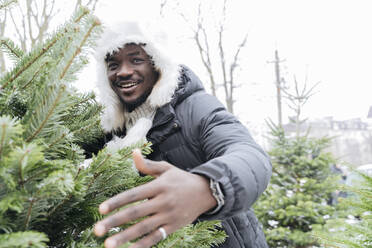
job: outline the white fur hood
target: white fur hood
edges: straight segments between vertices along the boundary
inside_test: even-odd
[[[126,44],[130,43],[141,44],[146,44],[143,48],[148,55],[152,57],[155,67],[160,73],[160,77],[146,101],[152,108],[157,108],[162,106],[170,101],[177,87],[180,73],[180,66],[171,58],[172,54],[166,47],[166,38],[165,34],[155,31],[154,27],[133,22],[124,22],[107,27],[98,43],[96,54],[97,68],[97,87],[99,91],[100,101],[104,107],[103,113],[101,117],[101,124],[105,132],[109,132],[114,130],[121,129],[124,125],[128,112],[123,108],[119,98],[111,88],[106,74],[107,70],[105,60],[105,56],[114,52],[121,48]]]

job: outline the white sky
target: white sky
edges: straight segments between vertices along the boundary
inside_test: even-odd
[[[372,72],[372,18],[369,0],[262,0],[258,1],[244,0],[232,0],[228,8],[230,15],[228,19],[229,23],[226,43],[230,44],[239,43],[244,33],[249,32],[247,44],[241,55],[240,81],[244,85],[238,90],[236,107],[238,116],[245,122],[262,123],[264,119],[270,117],[275,120],[277,116],[276,109],[274,65],[266,62],[273,60],[274,56],[274,50],[278,48],[280,57],[286,61],[282,65],[283,76],[290,81],[295,73],[298,81],[303,82],[307,71],[309,84],[321,81],[317,89],[318,93],[313,97],[305,107],[303,117],[317,118],[327,116],[333,116],[337,119],[341,120],[360,117],[365,118],[372,101],[371,92]],[[96,13],[103,22],[123,19],[134,16],[149,20],[159,17],[160,0],[147,1],[143,0],[132,1],[120,0],[100,0]],[[183,62],[194,70],[205,81],[207,77],[202,66],[196,49],[189,37],[189,27],[169,8],[165,9],[167,28],[171,30],[170,35],[175,37],[178,41]],[[90,88],[93,84],[95,74],[83,72],[79,84],[85,89]],[[185,13],[191,16],[197,12],[197,0],[189,0],[182,3]],[[284,108],[284,120],[293,113]],[[213,13],[213,7],[206,17]],[[175,2],[168,0],[171,5]],[[215,0],[216,6],[219,1]]]

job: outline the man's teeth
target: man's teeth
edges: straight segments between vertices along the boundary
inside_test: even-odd
[[[137,82],[133,82],[131,83],[119,84],[118,86],[121,88],[129,88],[134,86],[138,84]]]

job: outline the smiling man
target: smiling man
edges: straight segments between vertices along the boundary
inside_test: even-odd
[[[156,180],[124,192],[102,203],[98,210],[104,215],[133,202],[142,201],[123,209],[95,224],[95,233],[99,236],[106,234],[111,228],[122,225],[131,221],[147,217],[136,224],[106,239],[105,247],[117,247],[126,242],[140,238],[132,247],[151,247],[176,230],[197,220],[208,220],[217,219],[222,221],[222,225],[228,236],[227,240],[219,247],[267,247],[263,233],[251,207],[267,186],[271,173],[271,164],[267,155],[253,140],[248,131],[234,116],[230,114],[216,98],[206,93],[199,79],[191,70],[174,62],[164,44],[164,34],[160,35],[135,23],[124,23],[106,30],[99,44],[97,53],[98,77],[98,85],[104,109],[100,123],[107,134],[106,145],[110,150],[117,150],[142,140],[151,141],[153,151],[145,160],[137,150],[133,154],[134,163],[140,172],[154,176]]]
[[[129,111],[131,111],[144,102],[150,94],[155,83],[158,79],[159,73],[153,69],[150,57],[145,52],[140,45],[132,44],[126,44],[122,49],[110,56],[107,56],[106,60],[108,69],[107,75],[113,89],[120,99],[123,105],[127,107]]]

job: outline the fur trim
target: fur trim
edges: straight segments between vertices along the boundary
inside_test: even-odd
[[[128,146],[135,144],[140,141],[142,141],[146,142],[146,135],[152,125],[152,119],[145,118],[141,118],[139,119],[138,119],[134,126],[130,129],[129,130],[124,138],[120,138],[116,136],[114,136],[112,140],[107,143],[107,149],[112,152],[114,152]]]
[[[98,48],[96,53],[98,81],[97,82],[97,87],[99,91],[100,100],[104,107],[103,113],[101,117],[101,125],[105,132],[109,132],[114,130],[121,129],[124,125],[127,111],[122,105],[117,95],[111,88],[107,76],[107,67],[104,59],[107,54],[117,51],[125,45],[129,43],[142,44],[146,44],[143,48],[148,55],[152,57],[155,67],[160,73],[160,77],[154,86],[151,93],[146,101],[151,107],[156,108],[160,107],[171,101],[171,99],[177,87],[180,74],[180,66],[171,57],[170,51],[163,47],[166,43],[165,34],[160,33],[156,33],[150,27],[146,27],[134,22],[124,22],[126,23],[117,24],[105,29],[105,31],[98,43]]]

